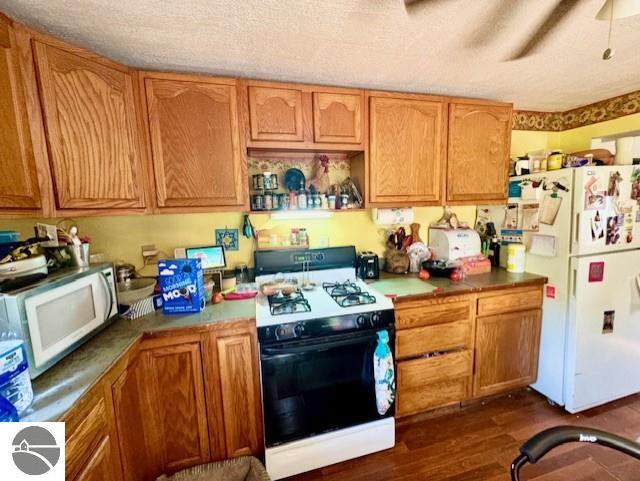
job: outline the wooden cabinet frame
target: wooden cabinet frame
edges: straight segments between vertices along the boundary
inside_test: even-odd
[[[241,113],[248,150],[294,151],[299,150],[320,152],[343,151],[363,152],[367,150],[366,143],[368,128],[368,116],[364,91],[359,89],[303,84],[284,83],[243,79],[240,83]],[[274,108],[285,109],[293,109],[295,117],[292,128],[286,133],[261,132],[256,122],[257,105],[250,90],[263,89],[267,91],[282,92],[282,98]],[[351,105],[341,110],[353,113],[355,126],[353,136],[342,134],[331,135],[322,133],[321,118],[324,103],[338,102],[342,100]]]

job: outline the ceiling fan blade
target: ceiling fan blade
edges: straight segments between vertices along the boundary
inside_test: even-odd
[[[465,41],[465,47],[479,47],[487,44],[494,40],[497,34],[497,29],[501,29],[510,23],[512,19],[518,11],[518,7],[522,5],[522,2],[518,0],[503,0],[494,3],[492,8],[487,11],[482,20],[478,26]]]
[[[558,27],[561,22],[576,6],[580,0],[560,0],[555,7],[540,24],[536,31],[522,47],[513,55],[508,60],[515,60],[525,57],[534,51],[543,40],[553,31]]]

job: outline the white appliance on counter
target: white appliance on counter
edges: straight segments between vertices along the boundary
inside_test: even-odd
[[[430,248],[434,250],[437,259],[450,260],[455,260],[462,257],[474,256],[481,253],[481,241],[478,233],[473,229],[463,229],[459,228],[455,229],[450,229],[434,227],[430,227],[428,243]]]
[[[555,181],[570,191],[558,190],[554,199],[550,190],[527,188],[525,193],[530,199],[510,198],[509,203],[518,203],[518,225],[522,227],[524,211],[539,203],[539,232],[524,232],[524,242],[527,247],[526,271],[548,277],[549,281],[545,287],[538,375],[537,382],[531,386],[573,414],[640,391],[640,243],[640,221],[637,199],[640,195],[640,166],[601,166],[566,169],[510,178],[510,182],[526,180],[545,180],[550,187]],[[542,220],[550,221],[557,207],[557,212],[551,224],[545,224]]]
[[[118,304],[112,264],[101,264],[88,267],[76,267],[63,269],[35,283],[22,288],[0,294],[0,333],[5,325],[10,331],[18,333],[25,341],[31,379],[35,378],[107,326],[118,314]]]

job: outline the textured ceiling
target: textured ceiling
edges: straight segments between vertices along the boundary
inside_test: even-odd
[[[557,0],[431,0],[406,9],[403,0],[122,0],[0,0],[0,9],[20,21],[133,66],[154,69],[194,71],[259,78],[480,97],[514,102],[517,109],[562,111],[640,88],[640,15],[614,22],[613,43],[616,56],[608,62],[600,60],[607,41],[607,23],[594,18],[604,0],[582,0],[540,49],[527,58],[510,62],[505,61],[553,7]],[[508,7],[498,14],[500,4]]]

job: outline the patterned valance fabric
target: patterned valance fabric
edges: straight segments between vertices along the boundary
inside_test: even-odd
[[[640,112],[640,90],[564,112],[549,112],[523,111],[513,110],[513,130],[562,131],[618,118]]]

